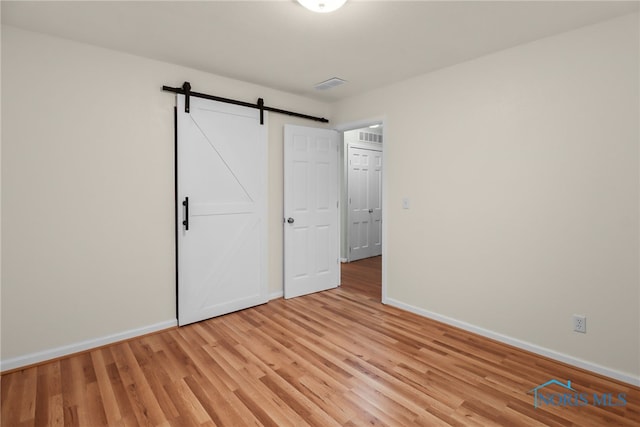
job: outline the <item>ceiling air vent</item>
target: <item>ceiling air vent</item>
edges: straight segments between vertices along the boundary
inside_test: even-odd
[[[335,77],[333,78],[332,78],[317,84],[313,87],[317,90],[327,90],[340,85],[344,84],[346,81],[342,79]]]

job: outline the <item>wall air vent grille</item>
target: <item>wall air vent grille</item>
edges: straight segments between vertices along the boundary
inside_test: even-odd
[[[382,143],[382,135],[368,132],[364,132],[360,131],[359,134],[359,141],[364,142],[369,142]]]

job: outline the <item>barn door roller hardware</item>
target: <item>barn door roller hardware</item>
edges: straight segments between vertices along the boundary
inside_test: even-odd
[[[260,123],[264,125],[264,111],[268,111],[276,113],[283,114],[325,123],[329,123],[327,119],[289,111],[281,109],[265,106],[263,98],[259,98],[256,104],[247,102],[196,92],[191,91],[191,84],[185,81],[181,88],[170,87],[165,85],[162,90],[185,95],[185,113],[189,113],[190,109],[190,104],[189,100],[191,96],[211,100],[243,106],[260,110]]]

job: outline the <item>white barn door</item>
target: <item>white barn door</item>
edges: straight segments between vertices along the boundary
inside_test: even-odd
[[[266,188],[267,176],[267,136],[266,125],[260,125],[258,110],[194,97],[190,97],[190,113],[184,113],[184,95],[177,95],[177,184],[178,210],[177,215],[178,237],[178,324],[184,325],[263,303],[268,301],[266,268],[267,256]]]
[[[338,133],[332,130],[286,125],[284,140],[284,213],[285,217],[284,230],[284,297],[289,298],[338,287],[340,278],[339,261],[339,215],[338,174]]]

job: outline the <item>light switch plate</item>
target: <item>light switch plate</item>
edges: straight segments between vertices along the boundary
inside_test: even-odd
[[[402,200],[402,205],[403,209],[409,209],[410,207],[410,203],[409,198],[405,197]]]

